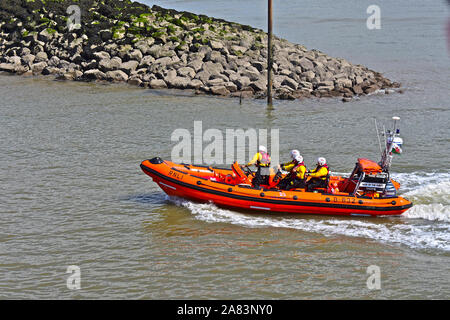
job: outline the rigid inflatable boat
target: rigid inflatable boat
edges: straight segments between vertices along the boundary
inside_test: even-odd
[[[388,169],[392,158],[392,150],[398,150],[400,145],[394,143],[395,134],[387,132],[388,137],[382,159],[379,163],[363,158],[359,158],[351,174],[347,177],[335,175],[327,176],[327,188],[318,188],[309,192],[304,188],[292,189],[288,191],[277,188],[278,183],[287,175],[271,169],[268,184],[256,188],[252,186],[253,173],[247,168],[246,172],[236,161],[230,168],[219,168],[187,164],[179,164],[156,157],[142,162],[141,169],[157,183],[166,194],[199,202],[211,202],[221,207],[242,209],[263,212],[362,216],[400,215],[412,206],[411,201],[397,195],[400,184],[390,178]]]
[[[372,165],[379,165],[366,159],[358,159],[357,168],[352,176],[346,178],[339,176],[330,176],[327,188],[320,188],[308,193],[304,188],[287,191],[268,186],[257,188],[252,187],[251,180],[251,174],[246,174],[237,163],[233,164],[231,169],[217,168],[184,164],[177,164],[157,157],[140,163],[142,170],[156,182],[166,194],[200,202],[211,202],[221,207],[247,209],[259,211],[312,214],[367,216],[390,215],[400,215],[412,206],[411,202],[404,198],[394,195],[384,195],[379,192],[387,183],[380,183],[385,181],[385,177],[378,178],[373,176]],[[399,184],[391,178],[390,183],[393,187],[394,193],[399,188]],[[273,181],[275,174],[272,172],[270,181]]]

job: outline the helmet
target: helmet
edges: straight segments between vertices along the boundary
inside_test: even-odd
[[[300,156],[300,152],[297,150],[292,150],[290,154],[292,159],[295,159],[299,154]]]
[[[303,158],[299,153],[295,158],[295,159],[298,163],[302,163],[303,162]]]
[[[317,159],[317,163],[322,166],[326,164],[326,159],[324,157],[320,157]]]
[[[267,153],[267,151],[266,147],[265,147],[261,145],[259,147],[259,151],[262,152]]]

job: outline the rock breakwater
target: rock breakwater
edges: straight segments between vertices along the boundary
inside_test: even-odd
[[[76,2],[64,0],[8,0],[0,2],[0,71],[28,75],[52,75],[59,80],[103,81],[126,82],[132,85],[158,89],[165,88],[192,89],[198,94],[263,98],[266,94],[267,78],[267,34],[261,30],[235,23],[187,12],[180,12],[155,6],[151,8],[143,4],[126,0],[99,1],[83,0]],[[369,94],[381,89],[396,88],[400,85],[361,65],[354,65],[344,59],[331,57],[317,50],[308,50],[303,46],[274,36],[273,92],[276,99],[294,99],[306,97],[341,97],[348,99],[355,96]],[[80,9],[79,24],[73,22],[67,9],[74,4]]]

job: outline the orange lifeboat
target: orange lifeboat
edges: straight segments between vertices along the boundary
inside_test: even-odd
[[[157,157],[141,162],[141,169],[157,183],[166,194],[199,202],[211,202],[221,207],[250,210],[260,212],[361,216],[400,215],[413,206],[409,200],[396,195],[396,191],[399,187],[398,183],[390,179],[388,174],[382,171],[378,164],[368,159],[359,159],[350,177],[330,176],[328,180],[328,187],[306,192],[304,188],[285,191],[276,187],[277,173],[272,172],[269,180],[270,184],[257,189],[252,186],[252,175],[250,171],[244,172],[238,164],[234,163],[230,169],[174,163]],[[387,185],[392,186],[393,193],[386,193]]]

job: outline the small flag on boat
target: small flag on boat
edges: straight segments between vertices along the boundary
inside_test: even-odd
[[[401,154],[402,152],[402,150],[400,146],[396,144],[394,144],[392,150],[393,153],[397,154]]]

